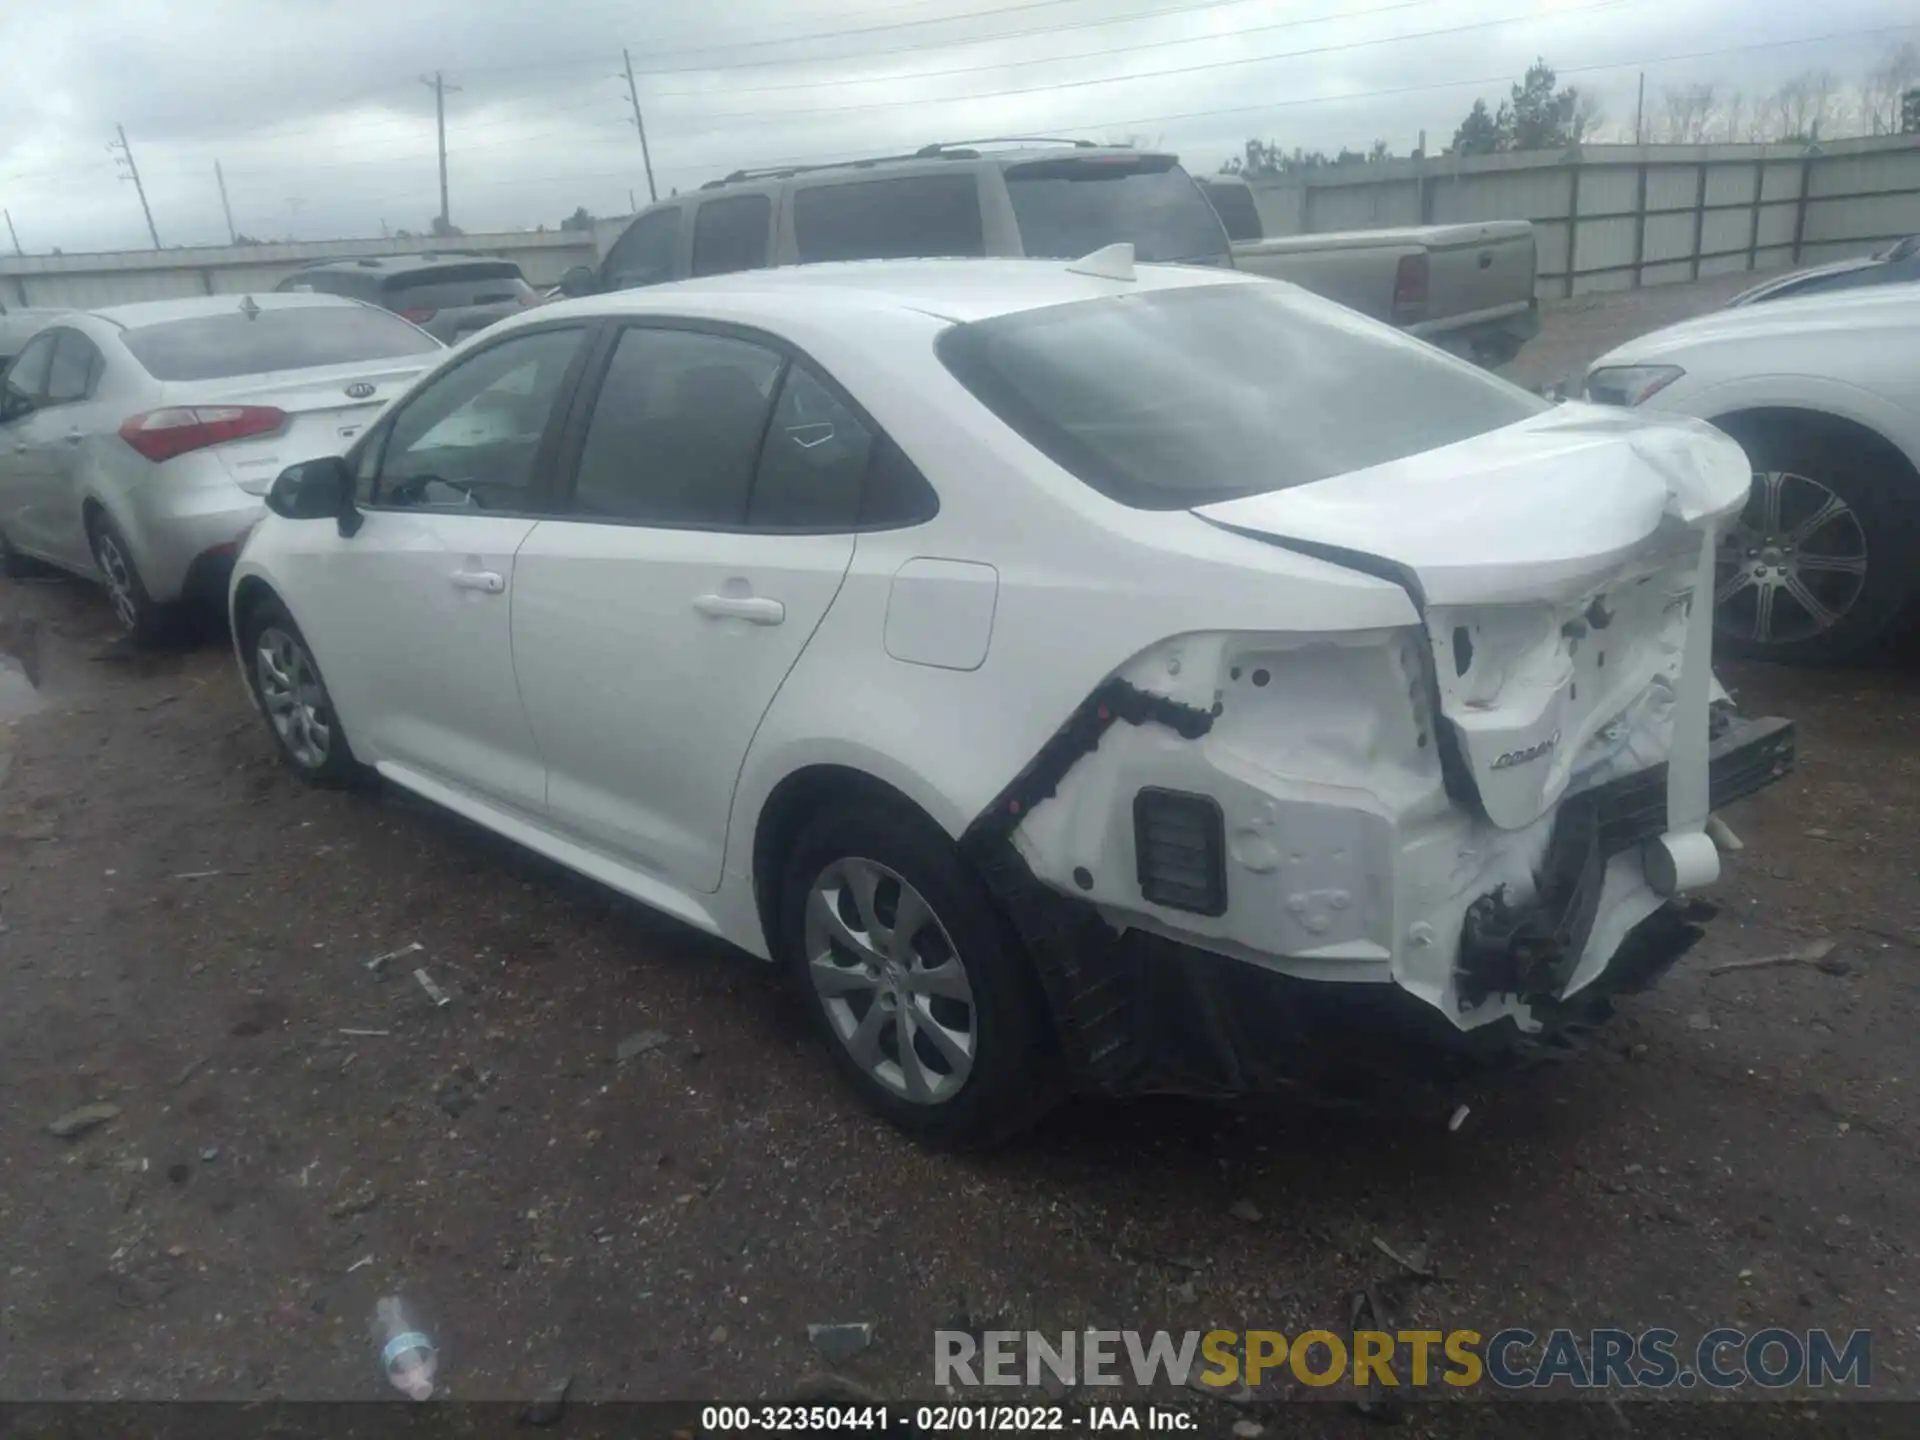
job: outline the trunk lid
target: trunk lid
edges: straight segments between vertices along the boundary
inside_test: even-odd
[[[1751,474],[1739,446],[1701,422],[1649,418],[1571,404],[1485,435],[1380,466],[1288,489],[1195,508],[1210,523],[1400,580],[1422,610],[1443,714],[1489,818],[1505,828],[1521,828],[1548,811],[1562,795],[1674,757],[1675,735],[1696,725],[1704,755],[1713,541],[1719,527],[1746,500]],[[1697,817],[1704,819],[1704,771]]]
[[[1429,318],[1469,315],[1510,306],[1523,306],[1535,299],[1536,245],[1531,223],[1521,221],[1435,227],[1427,243],[1429,258]]]
[[[204,381],[169,383],[162,387],[163,406],[271,406],[286,412],[287,422],[271,433],[226,442],[213,448],[243,491],[263,495],[282,469],[297,462],[343,452],[381,409],[444,352],[436,351],[416,355]]]

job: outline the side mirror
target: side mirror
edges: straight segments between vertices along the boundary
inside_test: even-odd
[[[350,534],[347,521],[359,518],[353,503],[354,482],[352,473],[343,457],[329,456],[294,465],[282,471],[273,483],[266,497],[267,508],[276,514],[293,520],[334,519],[340,521],[343,534]]]
[[[561,293],[570,298],[593,294],[596,288],[594,272],[590,267],[583,265],[575,265],[564,272],[559,282]]]

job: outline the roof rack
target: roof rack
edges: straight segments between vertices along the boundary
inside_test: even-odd
[[[778,179],[826,170],[859,169],[910,160],[939,158],[958,159],[977,158],[977,152],[970,147],[991,144],[1056,144],[1081,149],[1098,148],[1093,142],[1085,140],[1035,136],[1011,136],[952,142],[935,142],[911,152],[870,157],[856,160],[738,169],[716,180],[703,183],[699,188],[704,191],[757,180]]]

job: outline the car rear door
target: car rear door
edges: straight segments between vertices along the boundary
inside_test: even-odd
[[[360,527],[349,536],[327,521],[305,525],[285,543],[276,568],[288,605],[310,641],[356,750],[395,778],[458,808],[463,798],[537,818],[545,807],[545,770],[521,705],[510,634],[516,552],[548,509],[550,461],[563,403],[582,370],[590,325],[580,322],[521,330],[475,350],[403,401],[354,456],[360,483]]]
[[[618,331],[590,405],[575,421],[566,514],[535,529],[516,559],[512,646],[528,717],[549,769],[548,802],[553,821],[591,847],[692,894],[719,887],[732,795],[744,756],[759,722],[833,601],[849,565],[872,430],[801,361],[764,336],[636,324]]]

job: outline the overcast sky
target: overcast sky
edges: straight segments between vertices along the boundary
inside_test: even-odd
[[[236,227],[261,238],[337,238],[424,227],[438,209],[433,95],[419,77],[439,69],[446,81],[452,221],[471,232],[552,226],[581,204],[597,215],[619,214],[648,195],[620,61],[631,50],[661,195],[743,166],[892,152],[932,141],[1003,133],[1140,140],[1178,150],[1193,169],[1214,169],[1250,135],[1330,151],[1383,139],[1405,154],[1424,128],[1438,150],[1477,94],[1496,100],[1537,54],[1602,96],[1613,123],[1631,125],[1637,72],[1645,66],[1650,109],[1663,86],[1710,79],[1758,93],[1816,64],[1855,82],[1891,47],[1920,35],[1914,0],[1836,0],[1816,7],[1751,0],[789,0],[720,0],[703,8],[579,0],[549,9],[494,0],[207,0],[164,6],[145,0],[9,0],[0,7],[0,198],[28,252],[140,248],[149,244],[133,186],[116,178],[115,124],[125,124],[164,244],[225,243],[214,161],[224,164]]]

